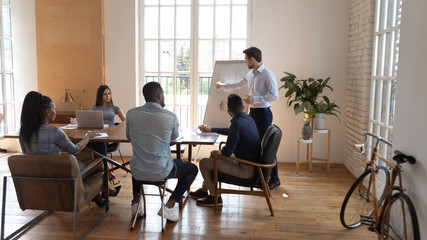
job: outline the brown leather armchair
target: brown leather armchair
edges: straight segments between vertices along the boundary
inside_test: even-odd
[[[16,231],[5,238],[4,236],[6,209],[7,176],[4,177],[1,227],[1,239],[8,239],[18,234],[48,214],[53,211],[65,211],[74,213],[73,226],[73,239],[76,239],[76,231],[77,213],[85,206],[101,191],[108,194],[108,177],[106,164],[106,160],[102,158],[91,159],[92,163],[80,172],[80,170],[75,156],[68,154],[17,154],[9,157],[8,162],[19,204],[22,210],[45,210],[45,211]],[[105,205],[105,212],[80,238],[84,238],[99,223],[109,214],[108,196]],[[99,165],[102,161],[104,165],[103,171],[95,169],[101,169]]]

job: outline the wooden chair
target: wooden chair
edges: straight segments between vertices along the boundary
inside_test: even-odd
[[[227,157],[221,154],[216,155],[214,159],[214,183],[215,187],[214,191],[215,207],[215,212],[218,212],[218,195],[223,194],[239,194],[261,196],[265,197],[271,213],[272,217],[274,214],[270,199],[271,196],[268,184],[272,168],[277,164],[275,158],[281,139],[282,133],[279,127],[275,125],[271,125],[267,130],[262,140],[261,147],[262,145],[262,154],[259,163],[256,163],[242,159],[233,157]],[[226,160],[233,160],[256,167],[256,173],[254,177],[250,179],[242,179],[222,173],[217,170],[217,159]],[[240,186],[247,187],[251,190],[228,189],[224,189],[221,187],[221,183],[225,183]],[[262,189],[262,191],[254,190],[254,188]]]
[[[73,225],[73,239],[76,239],[76,231],[77,215],[80,210],[85,206],[101,191],[108,193],[107,163],[105,159],[101,158],[97,158],[91,164],[81,171],[80,170],[75,156],[68,154],[17,154],[9,157],[8,162],[19,205],[22,210],[43,210],[45,211],[5,238],[4,233],[5,228],[7,181],[8,176],[4,177],[1,227],[1,239],[10,239],[23,231],[53,211],[74,212]],[[93,224],[87,229],[79,239],[83,239],[87,235],[109,214],[109,205],[107,196],[105,207],[105,213]],[[104,165],[104,171],[96,171],[94,167],[102,161]],[[82,175],[85,176],[82,180]]]

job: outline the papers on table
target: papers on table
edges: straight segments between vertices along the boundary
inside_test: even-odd
[[[204,136],[202,135],[207,136],[216,136],[220,134],[213,132],[202,132],[199,130],[198,130],[195,132],[199,135],[200,135]]]
[[[68,125],[60,127],[62,129],[77,129],[77,124],[68,124]]]
[[[101,135],[93,137],[93,139],[108,138],[108,134],[106,133],[98,133]]]

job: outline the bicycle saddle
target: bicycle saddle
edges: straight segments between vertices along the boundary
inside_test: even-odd
[[[414,164],[416,161],[416,159],[412,156],[407,155],[397,150],[393,153],[397,154],[392,158],[398,163],[401,164],[407,162],[411,162],[409,163]]]

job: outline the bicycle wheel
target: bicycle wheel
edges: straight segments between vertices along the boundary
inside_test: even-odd
[[[402,192],[398,192],[393,195],[390,203],[385,210],[383,214],[380,231],[381,235],[384,239],[391,239],[420,240],[420,235],[418,222],[414,206],[413,206],[412,202],[408,196]]]
[[[372,169],[368,169],[354,182],[346,196],[344,200],[341,208],[340,217],[341,224],[345,227],[350,229],[358,227],[362,224],[361,218],[362,216],[370,218],[374,214],[373,197],[373,187],[371,183],[371,179]],[[382,204],[385,198],[386,192],[386,188],[390,182],[389,171],[385,167],[379,166],[375,172],[377,197],[378,203],[378,207]]]

